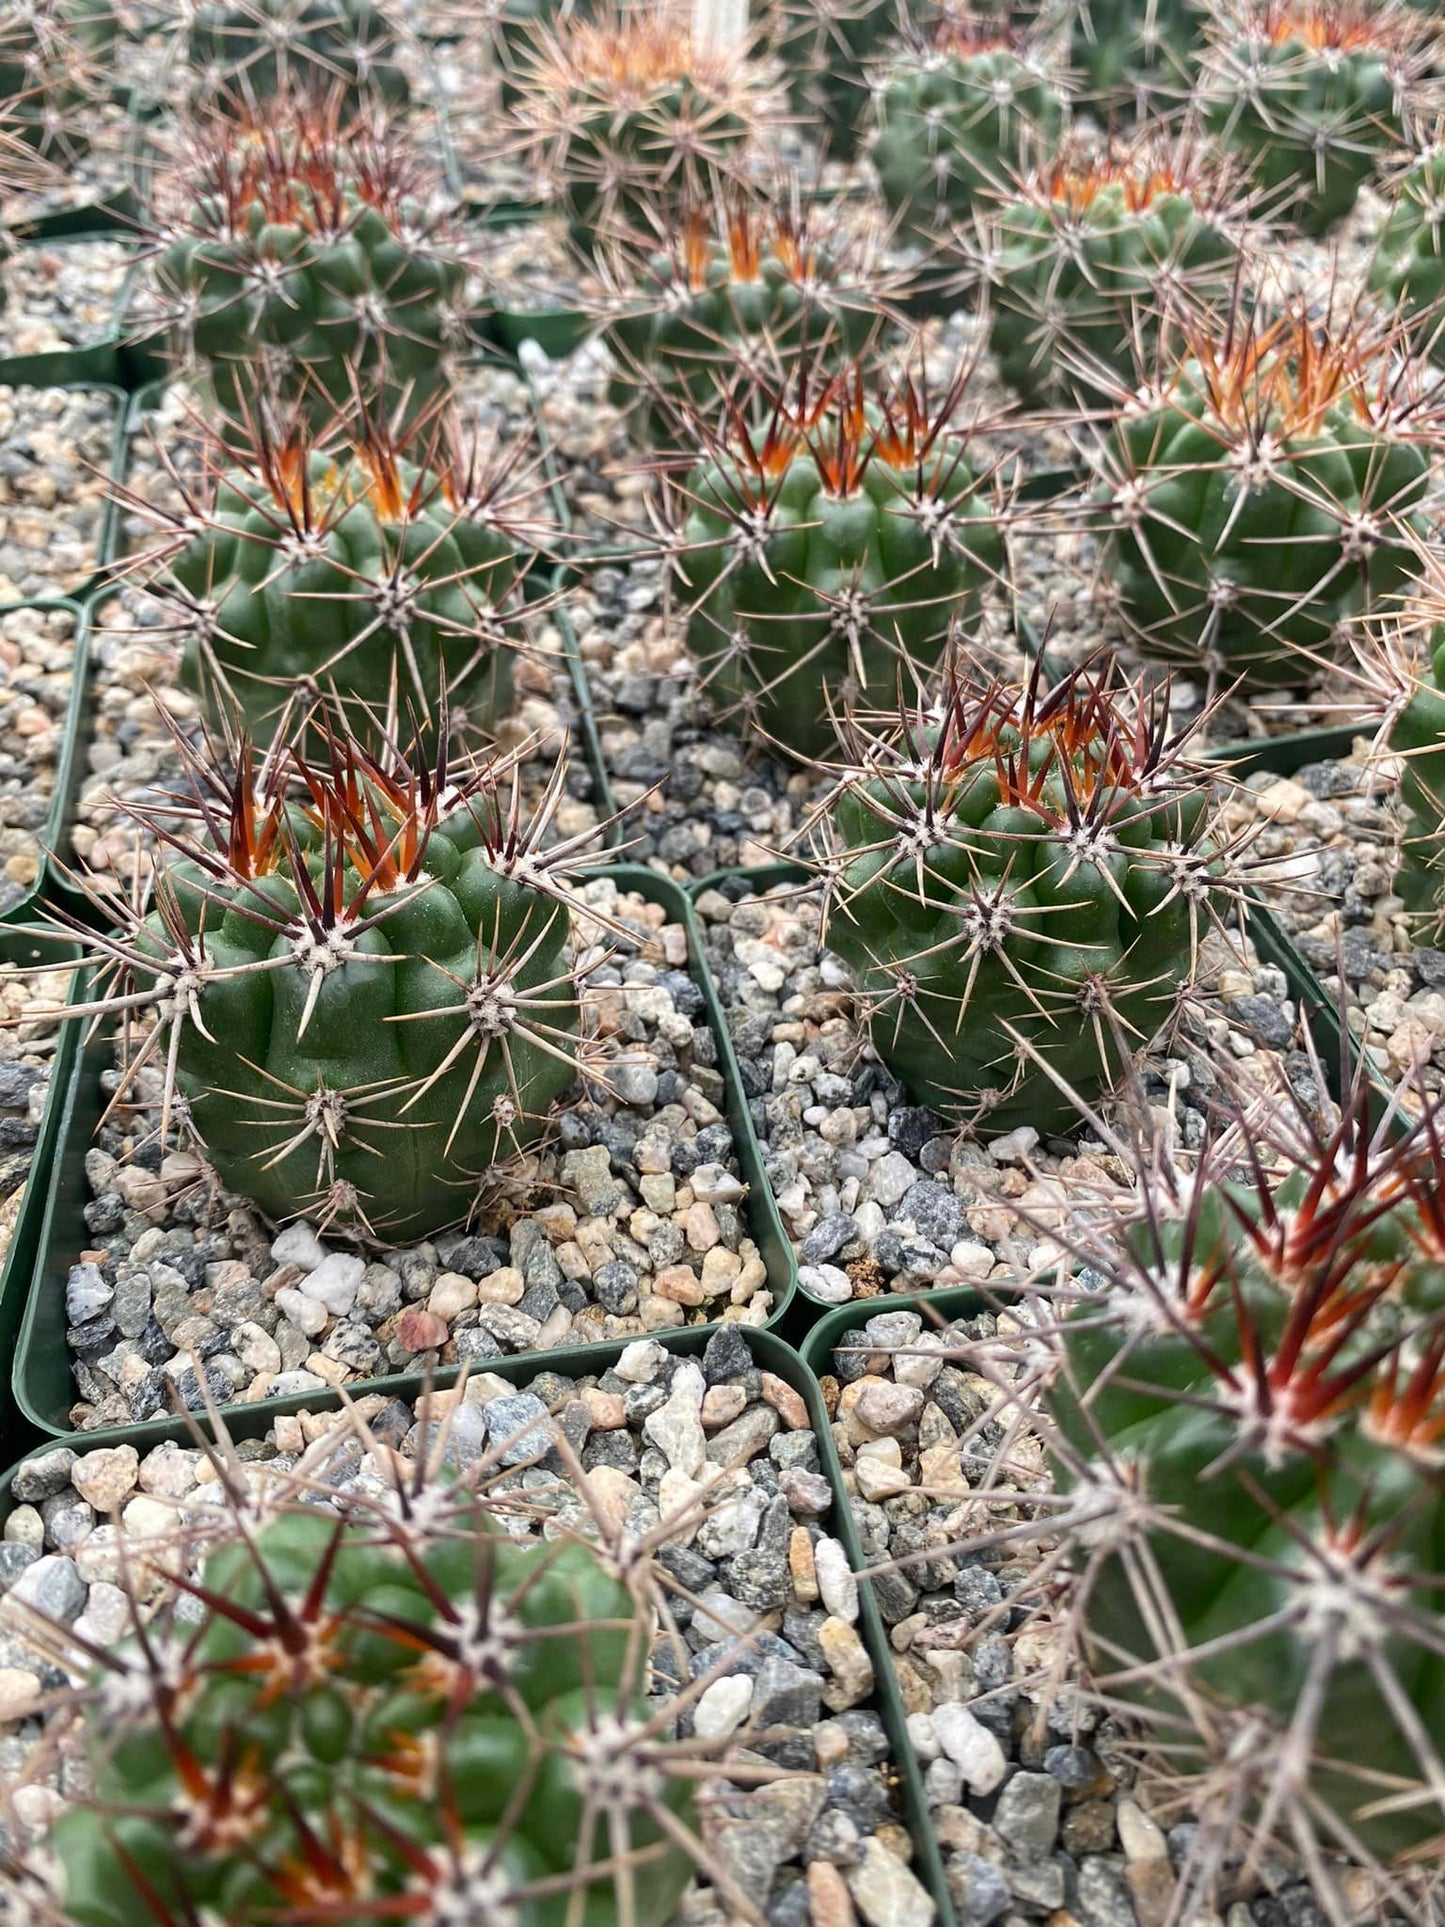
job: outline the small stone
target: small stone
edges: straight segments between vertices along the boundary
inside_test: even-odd
[[[806,1868],[806,1887],[811,1927],[854,1927],[856,1918],[844,1876],[838,1866],[825,1859],[812,1859]]]
[[[898,1436],[916,1422],[924,1404],[924,1393],[916,1387],[879,1379],[862,1382],[851,1409],[868,1437]]]
[[[1001,1871],[989,1861],[972,1852],[955,1852],[947,1860],[947,1877],[959,1927],[988,1927],[1009,1909],[1010,1888]]]
[[[63,1491],[70,1482],[71,1471],[76,1459],[75,1451],[65,1447],[59,1447],[23,1462],[16,1470],[12,1484],[12,1492],[17,1501],[37,1504]]]
[[[525,1464],[543,1457],[551,1446],[552,1429],[547,1407],[535,1394],[523,1392],[496,1397],[485,1404],[484,1415],[487,1435],[494,1452],[499,1446],[498,1463],[509,1466]]]
[[[329,1314],[325,1305],[318,1299],[302,1293],[299,1289],[287,1286],[277,1292],[274,1301],[277,1309],[307,1337],[319,1336],[329,1322]]]
[[[895,1467],[880,1459],[860,1455],[855,1463],[854,1471],[858,1489],[864,1499],[875,1503],[910,1488],[909,1475],[899,1467]]]
[[[705,1428],[714,1430],[735,1420],[747,1407],[747,1393],[741,1385],[710,1385],[705,1394],[701,1409],[701,1419]]]
[[[457,1272],[445,1271],[439,1275],[428,1298],[427,1309],[436,1316],[449,1322],[461,1312],[472,1308],[479,1301],[478,1283]]]
[[[100,1514],[116,1511],[136,1487],[140,1456],[132,1445],[125,1444],[116,1447],[94,1450],[78,1458],[72,1468],[71,1481],[77,1493]]]
[[[276,1265],[295,1265],[305,1272],[312,1272],[324,1262],[328,1255],[314,1228],[306,1221],[297,1221],[283,1229],[270,1246],[270,1256]]]
[[[694,1730],[698,1738],[708,1740],[728,1737],[740,1727],[747,1716],[753,1693],[753,1679],[744,1675],[729,1675],[714,1680],[697,1701],[693,1718]]]
[[[825,1516],[832,1507],[832,1488],[824,1475],[798,1467],[790,1467],[779,1474],[779,1488],[796,1518],[815,1519]]]
[[[854,1289],[853,1281],[847,1272],[834,1265],[801,1265],[798,1274],[799,1287],[809,1296],[825,1304],[841,1304],[851,1301]]]
[[[933,1709],[931,1717],[935,1735],[946,1756],[958,1765],[971,1792],[980,1796],[991,1794],[999,1787],[1007,1770],[1007,1761],[999,1741],[969,1709],[956,1702],[944,1702]]]
[[[859,1704],[874,1688],[874,1667],[856,1629],[843,1619],[830,1615],[818,1629],[818,1640],[833,1678],[824,1691],[824,1700],[831,1710],[837,1712]]]
[[[333,1316],[346,1317],[355,1304],[365,1270],[365,1262],[360,1258],[349,1254],[336,1252],[326,1255],[320,1264],[303,1278],[299,1288],[302,1294],[321,1303]]]
[[[42,1686],[40,1679],[33,1673],[22,1668],[5,1666],[0,1668],[0,1722],[8,1722],[24,1718],[33,1711],[41,1696]]]
[[[1011,1778],[1000,1796],[993,1818],[994,1829],[1020,1862],[1042,1862],[1052,1852],[1058,1829],[1063,1790],[1059,1782],[1050,1774],[1022,1771]]]
[[[32,1607],[38,1614],[59,1624],[72,1625],[86,1606],[88,1589],[74,1560],[66,1556],[50,1554],[30,1563],[15,1579],[9,1594],[10,1599]]]
[[[804,1430],[809,1428],[809,1418],[806,1403],[800,1393],[776,1375],[765,1371],[760,1375],[760,1389],[763,1400],[777,1412],[783,1423],[790,1430]]]
[[[705,1388],[701,1368],[690,1360],[680,1365],[674,1375],[671,1391],[667,1402],[646,1418],[643,1429],[648,1439],[662,1451],[670,1467],[690,1478],[698,1475],[708,1455],[708,1447],[701,1420],[701,1410]]]
[[[449,1328],[439,1317],[419,1305],[409,1305],[398,1315],[394,1327],[395,1340],[406,1352],[421,1353],[438,1349],[445,1343],[449,1335]]]
[[[820,1598],[828,1612],[851,1624],[856,1623],[859,1613],[859,1598],[857,1581],[842,1545],[831,1537],[819,1537],[813,1549]]]
[[[650,1384],[654,1382],[667,1361],[668,1355],[664,1348],[654,1340],[638,1340],[625,1346],[614,1368],[617,1375],[629,1383],[638,1384]]]
[[[936,1911],[934,1902],[908,1866],[888,1850],[873,1836],[862,1841],[858,1863],[847,1871],[846,1880],[852,1898],[869,1927],[931,1927]]]
[[[800,1526],[793,1529],[789,1539],[788,1562],[794,1593],[800,1602],[811,1605],[820,1598],[812,1542],[806,1528]]]

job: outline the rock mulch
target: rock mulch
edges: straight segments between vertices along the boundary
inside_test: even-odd
[[[0,614],[0,912],[11,909],[35,887],[40,875],[74,681],[76,618],[71,609],[31,607]]]
[[[0,603],[66,595],[83,587],[94,574],[100,559],[97,552],[118,423],[119,396],[102,390],[0,387]]]
[[[0,963],[0,1267],[4,1264],[23,1204],[49,1089],[60,1033],[54,1012],[67,994],[68,978],[55,972],[26,970],[9,961]]]
[[[89,346],[115,329],[117,307],[126,276],[135,257],[133,249],[120,240],[28,246],[16,250],[4,263],[5,305],[0,311],[0,356],[22,356]]]

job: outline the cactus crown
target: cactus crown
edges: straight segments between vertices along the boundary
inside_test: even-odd
[[[1267,0],[1250,22],[1256,38],[1273,45],[1296,42],[1316,51],[1347,53],[1363,49],[1385,53],[1403,50],[1418,35],[1419,17],[1408,9],[1378,0]]]
[[[1020,52],[1024,45],[1024,36],[1007,18],[979,17],[971,13],[946,10],[930,31],[921,34],[911,29],[905,33],[905,43],[916,55],[968,59],[992,51]]]
[[[1165,195],[1187,196],[1199,209],[1231,214],[1241,210],[1237,171],[1229,162],[1188,137],[1169,139],[1147,134],[1132,142],[1112,141],[1102,148],[1079,136],[1065,141],[1056,155],[1023,181],[1024,191],[1041,202],[1059,204],[1071,215],[1083,214],[1102,194],[1116,189],[1130,213],[1140,213]]]

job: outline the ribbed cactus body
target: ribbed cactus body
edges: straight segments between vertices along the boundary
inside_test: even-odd
[[[322,96],[339,89],[354,108],[372,99],[399,108],[409,100],[409,85],[395,58],[395,36],[385,13],[370,0],[215,0],[198,8],[190,24],[189,61],[213,82],[260,104],[296,86]]]
[[[1438,918],[1445,909],[1445,631],[1438,629],[1432,634],[1428,659],[1408,701],[1394,719],[1389,741],[1390,752],[1402,758],[1400,777],[1400,804],[1403,815],[1403,833],[1393,889],[1410,911]]]
[[[1101,1510],[1093,1527],[1080,1520],[1092,1574],[1084,1599],[1099,1675],[1130,1674],[1118,1691],[1161,1710],[1172,1771],[1188,1770],[1187,1710],[1197,1694],[1258,1721],[1255,1755],[1293,1725],[1304,1753],[1282,1758],[1262,1792],[1334,1811],[1365,1850],[1383,1860],[1439,1836],[1440,1805],[1418,1791],[1428,1755],[1445,1744],[1445,1664],[1436,1648],[1445,1508],[1438,1472],[1445,1281],[1437,1213],[1421,1208],[1420,1182],[1438,1195],[1438,1172],[1399,1180],[1411,1162],[1381,1157],[1378,1187],[1343,1153],[1336,1166],[1294,1170],[1267,1201],[1254,1190],[1210,1179],[1185,1215],[1142,1232],[1105,1293],[1085,1299],[1062,1325],[1064,1368],[1049,1398],[1065,1444],[1060,1479]],[[1101,1558],[1112,1514],[1132,1551]],[[1146,1511],[1110,1494],[1121,1480]],[[1303,1787],[1285,1784],[1291,1768],[1303,1768]]]
[[[1175,87],[1188,80],[1206,17],[1206,9],[1194,0],[1071,0],[1070,63],[1083,76],[1085,95],[1101,101],[1139,94],[1143,90]]]
[[[848,407],[804,430],[789,426],[761,457],[762,434],[747,451],[718,447],[686,478],[679,568],[691,600],[686,636],[711,702],[792,757],[807,760],[832,753],[837,726],[849,709],[875,710],[896,700],[900,675],[906,688],[939,664],[951,627],[976,617],[985,590],[1005,569],[1004,542],[993,504],[979,486],[962,447],[944,435],[910,434],[896,440],[876,418],[870,426]]]
[[[303,496],[298,477],[279,499],[272,479],[240,468],[227,473],[199,532],[160,571],[152,590],[182,604],[185,639],[181,674],[187,685],[240,710],[255,740],[268,741],[287,702],[318,690],[336,695],[357,738],[367,740],[393,709],[431,717],[445,704],[452,722],[489,730],[511,703],[512,666],[505,626],[518,612],[521,556],[489,504],[460,498],[450,475],[403,463],[368,469],[366,450],[300,454],[310,483]]]
[[[1445,145],[1428,148],[1397,178],[1393,202],[1377,236],[1368,278],[1370,288],[1380,295],[1416,335],[1433,360],[1445,362]]]
[[[9,9],[0,19],[0,134],[25,144],[45,160],[64,167],[80,159],[89,151],[91,126],[107,91],[97,60],[104,53],[107,7],[99,0],[29,0],[26,5]]]
[[[724,163],[744,145],[750,129],[739,111],[720,103],[712,88],[688,72],[653,90],[643,105],[620,109],[607,102],[584,102],[569,141],[561,200],[572,241],[588,254],[605,234],[644,234],[659,210],[674,214],[682,203],[706,188],[705,166],[689,164],[680,129],[706,127],[707,157]]]
[[[1031,190],[1000,205],[989,267],[991,311],[990,345],[1005,381],[1032,405],[1110,398],[1135,388],[1159,338],[1161,313],[1180,314],[1228,296],[1237,273],[1240,247],[1229,225],[1186,181],[1176,186],[1127,161],[1117,170],[1102,162],[1096,173],[1066,167],[1040,177]]]
[[[646,1763],[645,1717],[637,1602],[596,1551],[576,1540],[520,1545],[474,1500],[455,1498],[442,1528],[431,1532],[299,1508],[208,1554],[200,1576],[196,1623],[156,1621],[96,1675],[97,1713],[113,1688],[117,1711],[86,1726],[93,1792],[57,1823],[51,1840],[63,1880],[65,1917],[80,1927],[147,1927],[160,1917],[244,1921],[326,1918],[374,1927],[402,1918],[537,1927],[606,1927],[618,1918],[618,1881],[625,1878],[635,1927],[662,1927],[692,1868],[654,1814],[690,1812],[689,1781]],[[612,1858],[621,1840],[632,1862],[623,1876]],[[638,1790],[617,1814],[630,1775]]]
[[[779,0],[774,44],[786,75],[790,107],[825,132],[829,155],[843,161],[854,159],[866,135],[872,97],[866,65],[879,54],[898,23],[895,8],[885,0]]]
[[[915,729],[845,781],[831,816],[836,832],[827,942],[852,968],[867,1007],[871,1041],[915,1101],[1000,1132],[1028,1122],[1041,1130],[1065,1128],[1078,1112],[1029,1052],[1036,1051],[1078,1096],[1092,1100],[1163,1026],[1192,970],[1195,948],[1216,886],[1206,820],[1206,790],[1187,780],[1150,787],[1133,781],[1104,737],[1075,727],[1074,697],[1066,697],[1052,724],[1020,693],[993,689],[963,703],[923,742]]]
[[[1036,58],[1005,44],[954,44],[945,34],[934,48],[904,51],[884,74],[877,110],[879,131],[869,150],[885,200],[901,234],[924,245],[937,242],[970,217],[979,203],[1008,190],[1014,176],[1034,155],[1051,152],[1062,129],[1065,103]]]
[[[204,378],[220,411],[233,420],[245,419],[255,395],[257,360],[264,361],[268,388],[280,399],[301,404],[316,425],[323,426],[359,392],[387,419],[415,418],[450,389],[454,351],[463,343],[465,268],[460,257],[429,239],[419,208],[371,206],[354,186],[343,186],[333,199],[312,198],[303,179],[286,214],[252,201],[236,224],[221,197],[202,200],[162,249],[155,270],[158,287],[176,313],[175,346],[182,365]]]
[[[1298,316],[1255,337],[1246,328],[1222,360],[1189,362],[1117,419],[1114,454],[1099,499],[1113,527],[1104,566],[1130,639],[1146,654],[1263,686],[1294,686],[1307,679],[1316,659],[1339,650],[1341,629],[1404,587],[1411,571],[1409,533],[1417,526],[1430,471],[1430,434],[1415,431],[1382,359],[1343,337],[1331,343]]]

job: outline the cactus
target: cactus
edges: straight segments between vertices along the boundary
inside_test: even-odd
[[[1228,296],[1239,270],[1247,212],[1228,171],[1206,160],[1189,142],[1148,138],[1097,153],[1076,142],[1005,197],[984,230],[977,266],[990,291],[990,345],[1005,381],[1033,405],[1108,398],[1132,381],[1155,347],[1162,317],[1185,314]]]
[[[1432,544],[1424,543],[1413,560],[1418,580],[1398,620],[1370,625],[1360,663],[1364,711],[1376,719],[1375,749],[1398,765],[1399,849],[1393,891],[1418,921],[1418,942],[1435,943],[1445,920],[1445,569]]]
[[[171,171],[156,235],[155,282],[173,330],[174,353],[184,373],[209,385],[216,407],[232,421],[244,421],[259,355],[266,364],[265,387],[283,403],[301,402],[320,428],[361,394],[373,411],[394,423],[415,418],[451,387],[455,352],[467,342],[464,258],[428,205],[431,185],[395,136],[378,120],[343,123],[338,105],[289,96],[248,125],[213,115]]]
[[[697,49],[674,7],[659,11],[622,9],[587,20],[564,19],[537,30],[533,50],[519,71],[514,112],[528,160],[555,181],[573,242],[589,257],[604,243],[651,232],[709,194],[717,178],[732,174],[769,105],[762,68],[736,48]]]
[[[1423,389],[1419,364],[1400,359],[1398,336],[1363,316],[1317,318],[1299,301],[1273,321],[1251,307],[1185,331],[1187,345],[1118,416],[1097,499],[1113,528],[1101,564],[1130,639],[1141,653],[1261,687],[1298,686],[1316,663],[1337,654],[1359,618],[1397,592],[1408,578],[1410,534],[1424,527],[1420,512],[1442,426]]]
[[[7,7],[0,19],[0,111],[5,135],[57,168],[69,168],[90,150],[89,130],[107,91],[97,61],[97,40],[106,10],[103,0],[23,0],[22,4]]]
[[[967,461],[966,435],[955,425],[972,370],[961,370],[947,394],[933,402],[920,379],[883,380],[870,400],[861,370],[848,368],[827,382],[802,369],[792,402],[758,396],[756,408],[734,400],[723,434],[694,418],[692,428],[703,457],[680,487],[675,529],[676,567],[690,601],[686,639],[713,703],[778,749],[805,762],[833,748],[835,721],[853,707],[876,708],[939,663],[951,628],[977,615],[985,591],[1006,569],[1000,509]]]
[[[786,74],[790,106],[818,132],[830,155],[844,161],[852,160],[858,152],[868,119],[872,94],[865,65],[881,52],[884,40],[896,25],[895,9],[882,0],[778,0],[772,11],[774,47]]]
[[[122,931],[83,938],[109,970],[91,1011],[129,1013],[122,1089],[154,1058],[167,1068],[160,1131],[168,1131],[177,1098],[220,1180],[278,1219],[324,1206],[328,1221],[403,1244],[464,1218],[487,1171],[540,1133],[549,1104],[573,1079],[578,1003],[567,956],[570,897],[554,875],[572,846],[540,848],[560,793],[561,765],[535,818],[523,822],[513,759],[477,764],[448,777],[443,758],[387,751],[381,757],[321,726],[324,756],[309,764],[297,750],[273,752],[257,769],[245,741],[236,749],[234,782],[216,772],[224,756],[188,757],[188,778],[201,798],[199,827],[173,831],[158,813],[135,812],[163,845],[152,911],[131,910]],[[113,917],[115,904],[98,878],[88,894]]]
[[[1258,187],[1281,203],[1306,235],[1320,236],[1349,213],[1383,153],[1403,142],[1405,102],[1425,77],[1427,39],[1421,18],[1394,0],[1265,0],[1219,16],[1199,84],[1199,103],[1207,130],[1249,160]]]
[[[1187,736],[1169,736],[1166,702],[1120,684],[1108,665],[1086,664],[1049,689],[1036,665],[1024,686],[1001,684],[954,665],[936,709],[921,704],[892,731],[864,737],[820,814],[833,828],[818,867],[828,883],[825,941],[853,969],[875,1049],[917,1102],[990,1131],[1066,1128],[1078,1118],[1074,1103],[1094,1098],[1167,1024],[1192,978],[1198,942],[1228,914],[1239,892],[1228,851],[1212,833],[1207,771],[1187,758]],[[1064,1099],[1055,1078],[1077,1095]]]
[[[1085,1624],[1101,1695],[1137,1701],[1149,1716],[1175,1796],[1191,1770],[1217,1773],[1218,1800],[1191,1800],[1218,1836],[1199,1869],[1237,1849],[1219,1830],[1220,1814],[1250,1829],[1256,1855],[1278,1829],[1316,1884],[1330,1919],[1364,1918],[1358,1882],[1347,1906],[1327,1864],[1330,1853],[1377,1865],[1415,1854],[1423,1888],[1435,1868],[1445,1803],[1438,1766],[1445,1725],[1439,1618],[1444,1511],[1438,1453],[1445,1426],[1445,1167],[1438,1100],[1404,1130],[1398,1114],[1371,1128],[1379,1102],[1362,1063],[1333,1129],[1288,1093],[1248,1088],[1195,1171],[1173,1179],[1175,1192],[1146,1170],[1139,1223],[1122,1239],[1082,1235],[1077,1245],[1100,1289],[1066,1292],[1059,1310],[1059,1371],[1047,1401],[1061,1495],[1049,1503],[1043,1529],[1073,1553],[1080,1577],[1071,1623]],[[1408,1870],[1379,1889],[1382,1916],[1426,1920],[1407,1901]],[[1419,1110],[1408,1088],[1396,1102]]]
[[[1445,142],[1436,141],[1411,158],[1395,175],[1391,205],[1376,238],[1367,283],[1400,318],[1423,351],[1436,361],[1445,361]]]
[[[1066,102],[1040,57],[1011,32],[947,16],[930,37],[908,42],[880,74],[876,134],[869,152],[886,202],[902,236],[926,247],[971,216],[980,199],[1002,192],[1031,157],[1053,151],[1065,122]]]
[[[1084,77],[1084,95],[1097,102],[1110,103],[1126,97],[1140,103],[1152,92],[1171,93],[1187,82],[1201,44],[1208,10],[1195,0],[1071,0],[1069,55],[1072,66]]]
[[[171,532],[165,544],[133,566],[149,592],[171,606],[182,642],[181,680],[207,697],[218,720],[240,712],[253,739],[262,743],[321,691],[345,714],[349,731],[376,751],[381,720],[408,713],[429,718],[444,709],[453,725],[490,731],[511,703],[513,646],[523,611],[522,572],[534,558],[539,531],[525,520],[526,492],[514,482],[523,448],[487,449],[478,431],[432,420],[400,443],[375,422],[313,441],[298,421],[278,427],[259,412],[245,449],[216,445],[211,454],[214,481],[202,495],[185,489],[182,506],[164,518]]]
[[[317,1506],[315,1481],[273,1472],[260,1505],[246,1494],[261,1469],[214,1457],[223,1496],[190,1571],[175,1548],[129,1547],[119,1569],[131,1611],[127,1632],[107,1649],[53,1624],[42,1635],[69,1656],[82,1682],[79,1736],[89,1781],[49,1830],[53,1901],[39,1916],[75,1927],[148,1927],[157,1922],[340,1922],[372,1927],[399,1920],[546,1927],[663,1927],[702,1857],[692,1791],[706,1748],[670,1739],[648,1707],[649,1662],[661,1592],[645,1557],[627,1563],[496,1485],[496,1458],[456,1481],[435,1465],[389,1471],[384,1450],[354,1416],[337,1437],[373,1457],[372,1487],[335,1510]]]
[[[255,109],[298,91],[320,98],[339,94],[353,110],[376,101],[393,108],[405,107],[410,95],[407,79],[395,60],[396,36],[385,12],[370,0],[208,0],[191,15],[187,53],[203,97],[232,95]]]
[[[725,208],[692,210],[670,245],[651,254],[639,272],[625,256],[613,271],[614,292],[605,304],[603,337],[618,367],[608,393],[615,406],[634,411],[634,433],[657,448],[675,447],[681,415],[689,408],[704,416],[715,413],[722,395],[740,379],[783,386],[794,367],[829,349],[847,358],[860,357],[887,324],[891,283],[866,236],[821,218],[795,194],[778,205],[736,196]]]

